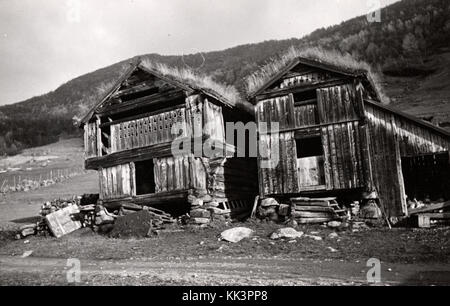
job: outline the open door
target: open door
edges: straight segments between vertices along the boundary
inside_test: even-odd
[[[313,135],[296,139],[297,164],[298,182],[300,191],[309,190],[318,190],[325,189],[324,159],[323,148],[320,134],[316,136]]]

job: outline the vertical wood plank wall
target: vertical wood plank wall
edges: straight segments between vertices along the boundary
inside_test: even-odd
[[[317,89],[318,110],[319,122],[321,125],[321,134],[325,160],[324,167],[326,186],[326,190],[339,189],[346,189],[359,188],[364,186],[363,164],[362,157],[362,143],[360,135],[359,122],[360,118],[359,113],[360,106],[356,98],[355,88],[352,83],[343,85]]]
[[[191,155],[186,155],[182,156],[157,158],[154,159],[155,189],[155,193],[169,191],[189,189],[191,188],[206,189],[206,174],[204,165],[202,163],[202,159]]]
[[[262,168],[260,163],[259,177],[260,191],[262,190],[265,195],[273,194],[296,193],[299,189],[298,185],[297,160],[294,132],[282,132],[284,133],[266,134],[259,134],[260,149],[267,152],[268,161],[271,167],[267,168]]]
[[[133,184],[132,180],[133,176],[132,170],[131,163],[124,164],[111,167],[99,169],[100,198],[103,199],[111,199],[120,198],[125,196],[129,196],[133,195]]]
[[[87,158],[96,157],[97,155],[97,129],[96,124],[94,121],[93,123],[89,123],[85,124],[84,129],[84,139],[85,157]]]
[[[336,124],[321,127],[321,135],[324,152],[324,166],[326,190],[339,189],[347,189],[364,187],[364,183],[363,166],[361,152],[362,149],[359,125],[358,121]]]
[[[385,203],[385,207],[387,207],[387,214],[391,216],[399,216],[406,213],[406,202],[403,175],[401,165],[401,156],[447,151],[449,150],[449,142],[447,138],[432,130],[421,126],[407,119],[372,104],[366,103],[365,108],[369,124],[369,137],[374,183],[379,193],[380,200]]]

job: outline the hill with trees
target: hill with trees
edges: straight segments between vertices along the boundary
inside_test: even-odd
[[[217,82],[233,85],[244,94],[244,78],[265,64],[269,58],[285,52],[289,47],[318,47],[335,50],[344,54],[351,54],[355,59],[366,61],[383,76],[384,86],[391,102],[403,110],[430,120],[445,127],[450,126],[450,40],[450,2],[446,0],[403,0],[381,10],[381,22],[369,22],[366,16],[357,17],[334,26],[319,29],[304,37],[284,40],[272,40],[259,43],[242,45],[224,50],[184,56],[165,56],[157,54],[140,55],[142,58],[178,67],[189,66],[198,68],[200,72],[211,75]],[[90,108],[120,75],[132,59],[128,59],[76,78],[62,85],[52,92],[17,103],[0,107],[0,154],[15,154],[24,148],[42,145],[53,142],[64,136],[82,134],[73,124],[73,117],[79,117]]]

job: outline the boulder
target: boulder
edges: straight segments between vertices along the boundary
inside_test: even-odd
[[[279,206],[279,203],[273,198],[266,198],[261,201],[261,207],[262,207]]]
[[[253,230],[250,229],[245,227],[236,227],[223,231],[220,235],[222,240],[224,240],[235,243],[241,241],[242,239],[250,237],[253,233]]]
[[[286,238],[293,239],[302,237],[302,236],[304,233],[300,231],[298,231],[291,227],[287,227],[285,228],[281,228],[277,230],[270,235],[270,239],[275,239]]]

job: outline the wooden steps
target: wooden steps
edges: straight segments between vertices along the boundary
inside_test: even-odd
[[[341,208],[334,197],[318,198],[297,197],[290,199],[291,203],[291,215],[298,223],[302,224],[306,224],[321,223],[330,221],[335,220],[341,220],[347,217],[345,210]]]

